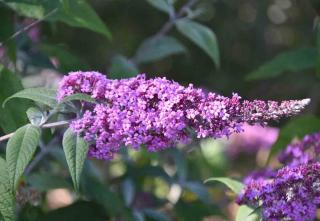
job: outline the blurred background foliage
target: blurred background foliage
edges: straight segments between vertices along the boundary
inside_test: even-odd
[[[55,87],[62,76],[70,71],[83,70],[96,70],[106,74],[110,78],[122,78],[134,76],[138,73],[147,73],[147,77],[164,76],[184,84],[192,83],[198,87],[228,96],[235,92],[248,99],[298,99],[310,97],[312,102],[307,111],[307,115],[274,123],[271,128],[249,127],[246,133],[232,136],[229,140],[199,140],[187,146],[181,146],[157,153],[148,153],[142,149],[138,152],[127,151],[124,147],[121,154],[111,161],[87,160],[82,178],[80,194],[74,193],[61,147],[61,131],[47,131],[42,134],[41,148],[27,170],[17,196],[20,220],[93,220],[156,221],[177,220],[196,221],[243,220],[237,211],[238,207],[233,201],[235,196],[224,187],[216,183],[202,184],[208,177],[228,176],[240,179],[249,171],[266,165],[269,156],[269,164],[274,164],[273,156],[294,138],[320,129],[319,117],[320,107],[320,32],[318,26],[319,1],[277,0],[260,1],[248,0],[65,0],[0,0],[0,101],[23,88],[40,86]],[[5,107],[0,107],[0,123],[2,135],[11,132],[26,122],[25,112],[31,103],[15,99]],[[3,154],[4,145],[0,145]]]

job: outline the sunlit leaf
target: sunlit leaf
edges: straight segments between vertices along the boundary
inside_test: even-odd
[[[212,182],[219,182],[224,184],[234,192],[234,193],[239,194],[243,188],[245,186],[240,182],[235,180],[227,177],[212,177],[214,178],[210,178],[204,181],[205,183]]]
[[[217,40],[216,36],[212,30],[205,26],[201,24],[188,19],[181,19],[176,22],[176,26],[179,32],[185,36],[189,39],[204,51],[210,57],[217,67],[221,66],[220,65],[220,60],[219,49]]]
[[[254,214],[254,209],[251,208],[245,205],[243,205],[239,207],[236,215],[236,221],[258,221],[258,215]]]
[[[57,105],[56,96],[56,90],[45,88],[29,88],[18,92],[9,97],[3,102],[3,106],[5,106],[7,102],[14,98],[21,98],[33,100],[33,101],[41,103],[50,107],[54,107]]]

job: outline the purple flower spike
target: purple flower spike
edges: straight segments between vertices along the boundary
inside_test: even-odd
[[[320,202],[320,163],[314,163],[312,164],[306,164],[294,167],[285,167],[279,170],[273,179],[263,179],[251,180],[244,189],[237,200],[239,204],[247,204],[256,207],[261,205],[263,220],[267,220],[276,221],[281,220],[304,221],[314,220],[316,216],[317,208]]]
[[[293,142],[284,149],[280,154],[278,158],[280,162],[286,165],[292,166],[296,166],[302,164],[313,162],[316,160],[316,156],[318,156],[320,152],[320,132],[315,133],[311,134],[305,136],[301,141],[297,141]]]
[[[111,159],[115,153],[119,151],[121,145],[130,146],[136,149],[143,145],[150,151],[156,151],[177,145],[179,143],[188,143],[194,134],[199,138],[209,137],[218,138],[242,131],[242,125],[246,122],[251,124],[256,123],[265,124],[270,120],[277,120],[283,117],[297,114],[309,103],[310,99],[286,101],[280,103],[272,101],[265,102],[257,100],[253,101],[242,100],[236,93],[230,98],[213,93],[205,93],[200,89],[194,88],[192,84],[186,87],[182,86],[175,82],[162,78],[147,79],[143,74],[132,78],[120,80],[109,80],[103,75],[96,72],[72,72],[62,80],[59,87],[58,100],[75,93],[86,93],[96,99],[99,104],[87,109],[83,117],[72,122],[71,127],[74,131],[83,136],[89,142],[93,144],[89,151],[89,155],[101,159]]]

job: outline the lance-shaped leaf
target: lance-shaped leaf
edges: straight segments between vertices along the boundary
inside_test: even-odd
[[[167,0],[147,0],[147,2],[155,8],[168,14],[172,14],[174,12],[174,8],[172,4]]]
[[[19,180],[23,173],[24,173],[25,169],[32,158],[36,150],[40,137],[40,128],[34,125],[28,124],[18,129],[14,134],[9,140],[7,145],[6,154],[6,159],[9,171],[10,182],[13,190],[14,191],[18,185]]]
[[[78,136],[69,128],[64,134],[63,139],[63,147],[67,162],[71,176],[72,179],[74,184],[75,190],[78,191],[79,189],[80,179],[83,168],[84,162],[86,158],[88,150],[88,145],[84,139]]]
[[[41,103],[50,107],[54,107],[57,105],[56,96],[56,90],[45,88],[29,88],[18,92],[9,97],[3,102],[3,106],[5,106],[8,101],[14,98],[21,98],[33,100],[33,101]]]
[[[216,36],[212,30],[205,26],[199,23],[192,21],[188,19],[181,19],[176,22],[176,26],[179,32],[181,33],[189,39],[199,47],[212,59],[216,66],[217,67],[221,66],[220,65],[220,58],[218,44]]]
[[[234,192],[234,193],[239,194],[243,188],[245,186],[242,183],[233,179],[225,177],[212,177],[214,178],[210,178],[204,181],[205,183],[209,182],[213,182],[215,181],[220,182],[224,184]]]
[[[245,205],[243,205],[239,207],[236,215],[236,221],[256,221],[258,220],[258,216],[259,215],[255,214],[255,210]]]
[[[317,61],[317,56],[318,56],[316,48],[301,48],[289,52],[285,52],[277,56],[270,61],[266,63],[261,66],[256,70],[248,74],[246,78],[248,80],[258,80],[271,78],[276,77],[286,72],[296,72],[304,70],[310,68],[315,68]]]
[[[0,212],[4,221],[13,221],[15,220],[15,216],[14,207],[15,209],[14,197],[13,192],[12,194],[9,178],[9,174],[6,161],[2,158],[0,156]]]
[[[184,53],[186,50],[184,46],[176,39],[172,37],[166,36],[162,36],[164,37],[153,38],[145,40],[140,46],[137,51],[135,56],[135,60],[139,63],[145,63],[161,59],[168,56],[175,54]]]

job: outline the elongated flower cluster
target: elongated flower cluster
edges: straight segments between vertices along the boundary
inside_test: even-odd
[[[306,164],[294,167],[285,167],[279,170],[273,179],[264,179],[252,180],[246,187],[238,199],[238,203],[243,204],[248,204],[254,206],[261,206],[264,220],[273,221],[285,220],[302,221],[307,221],[315,219],[317,207],[320,203],[320,163],[318,163]]]
[[[76,93],[85,93],[95,98],[98,104],[86,110],[81,118],[72,122],[71,128],[92,144],[88,155],[101,159],[111,159],[115,153],[119,151],[121,145],[131,146],[136,149],[143,145],[150,151],[155,151],[174,146],[179,143],[188,143],[194,133],[199,138],[207,137],[218,138],[242,131],[243,122],[264,124],[270,120],[278,120],[279,118],[299,113],[309,102],[310,99],[286,101],[280,103],[273,101],[266,102],[258,100],[251,101],[243,100],[236,93],[230,98],[213,93],[205,93],[200,89],[195,89],[191,83],[187,88],[175,82],[162,78],[146,79],[145,75],[139,75],[133,78],[118,80],[110,80],[100,73],[94,72],[72,72],[61,81],[57,100]]]
[[[320,132],[315,133],[311,134],[305,136],[301,141],[296,141],[288,145],[280,154],[278,158],[280,162],[286,165],[291,166],[295,166],[308,163],[313,162],[316,160],[316,156],[318,156],[320,152]]]

